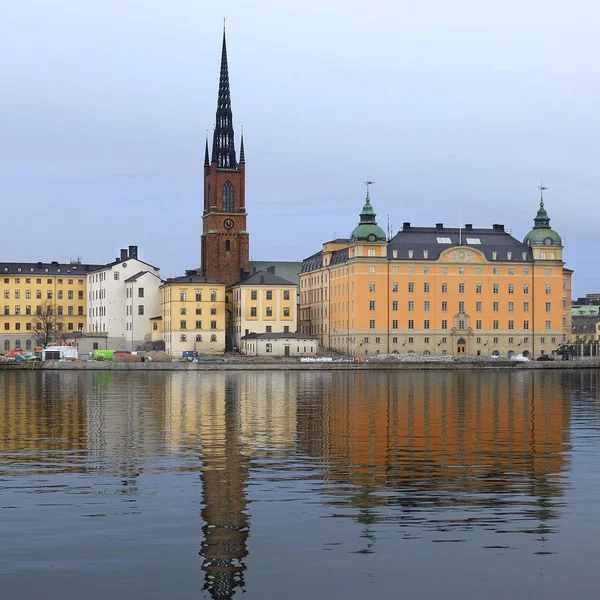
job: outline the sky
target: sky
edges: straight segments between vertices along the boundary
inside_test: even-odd
[[[597,263],[600,172],[598,165],[600,73],[600,5],[594,0],[509,0],[485,2],[478,0],[375,0],[231,1],[171,0],[0,0],[0,113],[3,123],[0,138],[0,178],[2,193],[0,261],[67,261],[72,258],[100,264],[113,260],[122,246],[139,245],[140,258],[160,267],[164,278],[200,265],[204,133],[213,129],[217,96],[223,17],[227,18],[227,40],[236,147],[243,126],[246,155],[246,201],[252,260],[300,260],[319,250],[323,241],[351,233],[364,202],[366,178],[375,182],[370,192],[380,225],[397,231],[406,220],[417,226],[458,226],[460,220],[484,228],[500,222],[519,240],[530,230],[538,205],[540,180],[547,188],[545,199],[552,226],[562,235],[566,265],[574,270],[573,296],[600,291]]]

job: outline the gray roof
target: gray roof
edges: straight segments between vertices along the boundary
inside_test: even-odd
[[[309,335],[297,332],[272,332],[270,333],[250,333],[241,337],[242,340],[257,339],[300,339],[305,340],[316,341],[316,339]]]
[[[199,274],[199,272],[194,270],[195,271],[188,271],[185,275],[172,278],[168,278],[163,284],[164,285],[174,283],[202,283],[217,284],[222,283],[216,280],[206,278]]]
[[[600,320],[600,316],[578,316],[572,315],[572,334],[579,335],[586,335],[592,337],[595,333],[596,328],[596,324]]]
[[[53,261],[51,262],[39,262],[35,263],[21,262],[4,262],[0,263],[0,274],[27,275],[85,275],[101,266],[97,265],[76,263],[60,263]]]
[[[144,270],[146,271],[140,271],[134,275],[126,279],[125,278],[125,282],[131,282],[135,281],[145,274],[149,274],[160,279],[156,274],[150,271]]]
[[[489,261],[508,261],[508,252],[512,252],[511,261],[516,262],[533,262],[532,249],[506,232],[503,225],[493,225],[492,229],[477,229],[467,224],[463,229],[453,228],[446,228],[441,225],[434,227],[412,227],[409,223],[405,223],[402,230],[393,237],[388,244],[388,259],[394,258],[392,251],[396,250],[398,259],[409,260],[409,250],[414,251],[410,260],[437,260],[443,251],[456,246],[469,247],[481,251]],[[444,238],[449,239],[451,243],[440,243],[437,238]],[[493,259],[493,252],[498,254]]]
[[[271,272],[276,275],[297,285],[299,284],[299,274],[302,270],[302,262],[296,261],[250,261],[249,265],[250,273],[257,271],[266,271]]]
[[[248,277],[237,283],[227,286],[230,288],[240,285],[247,286],[260,286],[258,285],[275,286],[280,285],[297,286],[297,284],[282,278],[267,271],[258,271]]]

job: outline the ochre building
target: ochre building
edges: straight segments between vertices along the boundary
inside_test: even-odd
[[[494,224],[491,229],[475,228],[469,223],[462,228],[449,228],[440,223],[432,227],[415,227],[406,222],[398,233],[389,240],[376,222],[376,216],[368,194],[358,224],[348,239],[337,239],[324,243],[321,250],[304,260],[300,281],[300,326],[302,332],[316,336],[323,347],[358,356],[394,353],[469,355],[511,355],[515,353],[536,356],[549,353],[566,339],[571,329],[570,301],[572,271],[564,267],[561,237],[552,229],[542,198],[532,229],[522,242],[511,236],[501,224]]]

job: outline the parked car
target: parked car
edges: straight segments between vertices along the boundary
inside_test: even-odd
[[[540,361],[554,361],[554,356],[552,355],[541,355],[535,360]]]

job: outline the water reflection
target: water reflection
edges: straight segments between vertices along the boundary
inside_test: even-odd
[[[46,476],[44,485],[50,485],[54,474],[110,478],[130,499],[139,515],[144,509],[135,502],[149,492],[145,477],[165,472],[198,477],[197,513],[201,519],[201,537],[198,544],[205,593],[214,598],[230,598],[245,590],[251,528],[259,527],[248,494],[253,484],[252,503],[270,503],[284,514],[284,502],[320,504],[320,516],[358,524],[359,554],[376,553],[382,536],[450,543],[469,541],[476,531],[527,536],[536,542],[535,552],[544,553],[560,522],[570,466],[572,414],[593,414],[597,424],[600,379],[595,371],[567,372],[478,373],[479,372],[342,372],[154,373],[139,375],[115,372],[81,373],[3,373],[0,379],[0,492],[11,493],[11,477]],[[510,547],[510,542],[485,540],[486,548]]]

